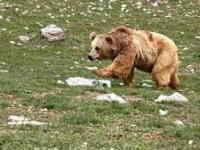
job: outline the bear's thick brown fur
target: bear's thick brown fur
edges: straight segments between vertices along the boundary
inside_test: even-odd
[[[174,89],[178,90],[179,86],[179,80],[177,74],[179,63],[177,51],[177,47],[172,40],[167,37],[163,35],[158,33],[132,29],[127,27],[122,26],[115,29],[110,32],[104,34],[96,35],[93,31],[90,35],[90,39],[92,40],[91,51],[88,56],[89,60],[99,59],[112,59],[112,64],[102,69],[96,70],[96,74],[102,77],[109,77],[122,79],[125,85],[130,86],[132,82],[134,74],[134,67],[135,67],[146,72],[151,72],[154,80],[158,88],[164,88],[168,86]]]

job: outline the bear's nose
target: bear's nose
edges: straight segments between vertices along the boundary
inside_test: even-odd
[[[93,59],[91,55],[88,55],[88,59],[92,61]]]

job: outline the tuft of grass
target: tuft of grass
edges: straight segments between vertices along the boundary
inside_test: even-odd
[[[84,125],[95,124],[99,124],[103,122],[103,118],[94,113],[90,114],[79,113],[77,114],[76,114],[68,116],[63,116],[61,119],[61,121],[62,123],[68,125],[66,124],[79,125]]]
[[[10,106],[9,103],[6,102],[2,100],[0,100],[0,109],[5,109]]]
[[[166,135],[170,137],[182,139],[189,140],[193,139],[198,140],[200,140],[200,128],[199,126],[195,126],[191,127],[192,126],[188,126],[184,127],[180,127],[172,128],[164,130],[163,134],[166,136]]]

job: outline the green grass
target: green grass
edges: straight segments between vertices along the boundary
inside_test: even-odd
[[[2,0],[0,3],[0,14],[3,18],[0,21],[0,70],[9,70],[9,73],[0,73],[0,149],[96,149],[124,149],[128,150],[135,149],[199,149],[200,134],[200,97],[200,51],[199,40],[194,36],[200,36],[199,17],[200,2],[179,1],[171,0],[166,4],[162,4],[158,7],[152,7],[149,2],[143,0],[142,8],[138,9],[135,1],[124,1],[110,2],[106,0],[102,2],[96,1],[89,1],[57,0],[53,1],[49,0],[44,1]],[[146,88],[142,87],[143,80],[151,79],[151,75],[140,71],[135,72],[135,77],[134,86],[130,88],[119,86],[120,80],[111,80],[112,84],[112,88],[98,87],[70,87],[66,85],[59,85],[55,83],[59,79],[63,81],[69,77],[73,77],[78,76],[83,77],[101,79],[94,74],[83,68],[86,66],[93,66],[102,67],[110,63],[110,61],[94,62],[89,62],[87,58],[90,48],[89,34],[93,31],[100,33],[104,33],[120,25],[127,25],[131,27],[162,33],[173,39],[179,48],[180,67],[179,71],[180,75],[181,86],[180,93],[184,95],[188,98],[189,102],[185,104],[169,103],[162,103],[158,104],[153,101],[161,94],[171,94],[175,91],[168,89],[161,91],[157,91],[152,88]],[[40,29],[49,24],[55,24],[64,29],[66,37],[64,41],[49,42],[41,36]],[[28,118],[39,121],[48,122],[50,125],[42,126],[8,126],[7,123],[9,115],[23,115]],[[100,94],[109,93],[114,93],[119,95],[132,98],[133,102],[127,104],[121,105],[117,103],[111,103],[96,101],[95,97]],[[23,43],[17,38],[23,34],[32,38],[27,43]],[[195,70],[195,74],[188,73],[185,68],[189,65],[193,65]],[[128,13],[121,13],[121,4],[126,4],[129,11]],[[168,110],[169,114],[166,116],[159,116],[159,109]],[[184,126],[176,126],[173,122],[177,120],[184,121]],[[1,4],[6,3],[12,4],[12,7],[6,8]],[[188,140],[193,140],[193,144],[189,145]],[[14,41],[17,43],[12,45],[8,41]],[[166,16],[171,14],[172,18],[166,18]],[[46,111],[40,111],[45,108],[49,109]],[[109,4],[114,9],[109,9]],[[77,66],[75,60],[80,63]],[[25,27],[29,28],[27,31]]]

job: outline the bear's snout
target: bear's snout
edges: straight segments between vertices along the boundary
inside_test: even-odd
[[[90,55],[88,55],[88,59],[92,61],[94,60],[92,56]]]

